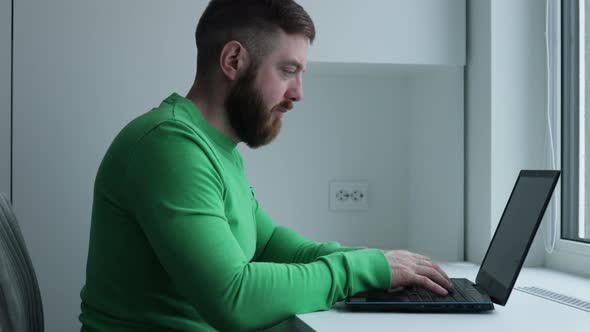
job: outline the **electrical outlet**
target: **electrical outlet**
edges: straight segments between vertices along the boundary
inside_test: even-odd
[[[330,209],[335,211],[342,210],[357,210],[359,211],[368,210],[368,182],[364,181],[334,181],[330,183]]]

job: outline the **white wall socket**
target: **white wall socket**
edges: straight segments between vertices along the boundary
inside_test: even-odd
[[[368,210],[368,189],[369,185],[367,181],[332,181],[330,184],[330,209],[336,211],[345,210],[349,211],[354,210],[361,211]]]

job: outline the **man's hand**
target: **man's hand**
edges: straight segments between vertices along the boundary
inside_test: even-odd
[[[389,263],[392,275],[392,282],[391,287],[396,288],[401,286],[416,285],[430,290],[441,295],[447,295],[449,291],[453,291],[453,286],[445,272],[435,263],[430,258],[404,250],[395,250],[391,251],[383,251]]]

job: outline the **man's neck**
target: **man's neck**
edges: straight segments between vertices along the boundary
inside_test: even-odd
[[[214,89],[207,89],[205,85],[197,81],[195,82],[186,96],[186,98],[192,101],[208,123],[220,132],[238,144],[239,140],[232,129],[224,107],[224,95],[223,91],[211,91]]]

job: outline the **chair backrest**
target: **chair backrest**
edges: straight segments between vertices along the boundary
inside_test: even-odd
[[[42,305],[38,282],[15,215],[6,194],[0,193],[0,332],[44,332],[44,321]]]

